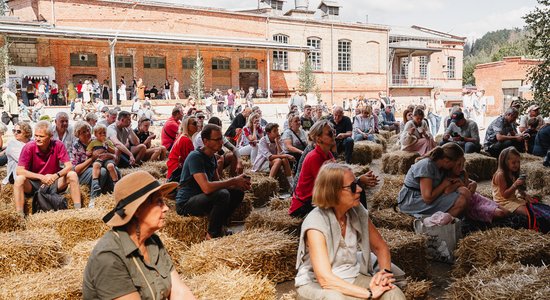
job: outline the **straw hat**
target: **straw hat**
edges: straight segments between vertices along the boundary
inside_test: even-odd
[[[117,182],[114,188],[114,197],[116,204],[115,208],[106,215],[102,220],[108,225],[114,227],[125,225],[130,221],[141,204],[147,200],[148,196],[157,191],[159,191],[163,194],[169,193],[175,189],[178,184],[174,182],[163,184],[162,185],[151,175],[144,171],[138,171],[125,176]]]

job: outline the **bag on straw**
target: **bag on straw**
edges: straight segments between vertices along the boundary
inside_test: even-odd
[[[454,257],[453,253],[457,245],[458,240],[462,237],[462,230],[461,228],[462,224],[460,220],[455,218],[450,224],[445,225],[425,226],[423,220],[424,218],[417,219],[414,222],[414,231],[418,234],[424,234],[428,236],[427,254],[430,259],[443,262],[450,263],[454,263]]]

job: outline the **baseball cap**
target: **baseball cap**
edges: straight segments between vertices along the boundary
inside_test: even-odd
[[[464,119],[464,114],[461,112],[456,112],[451,115],[451,121],[455,123],[459,121]]]

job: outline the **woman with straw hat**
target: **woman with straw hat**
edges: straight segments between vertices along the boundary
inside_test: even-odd
[[[177,183],[160,184],[155,178],[145,171],[137,171],[122,178],[115,186],[114,190],[115,208],[102,219],[106,224],[112,227],[98,242],[91,254],[84,272],[83,299],[195,299],[188,287],[181,281],[170,257],[159,238],[154,232],[163,227],[168,208],[162,198],[177,188]]]

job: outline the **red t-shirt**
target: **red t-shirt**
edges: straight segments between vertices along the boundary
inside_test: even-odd
[[[302,207],[304,202],[311,200],[313,191],[314,183],[318,173],[321,167],[325,161],[333,159],[333,155],[330,151],[326,155],[321,148],[317,146],[314,150],[307,154],[302,165],[301,172],[299,176],[297,185],[294,192],[289,210],[289,215],[301,207]]]
[[[168,149],[170,149],[173,145],[178,135],[178,131],[181,121],[176,119],[173,116],[168,119],[163,128],[161,134],[161,141],[162,145]]]
[[[54,174],[62,169],[60,163],[64,164],[70,160],[68,153],[63,143],[58,140],[51,140],[49,147],[45,153],[40,150],[34,141],[28,142],[23,148],[20,155],[18,166],[23,166],[26,170],[43,175]]]
[[[167,172],[167,178],[169,179],[173,171],[175,170],[180,166],[182,166],[189,153],[194,150],[193,142],[186,136],[182,135],[174,144],[169,154],[167,164],[168,169]]]

